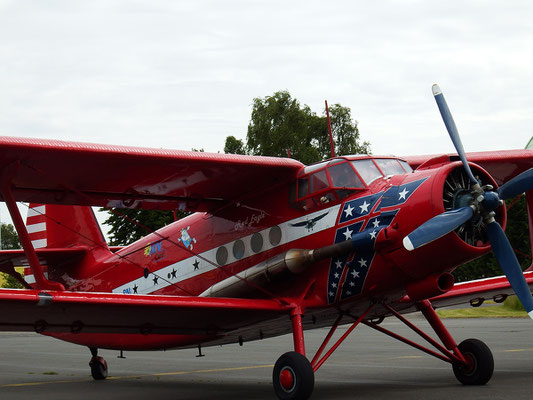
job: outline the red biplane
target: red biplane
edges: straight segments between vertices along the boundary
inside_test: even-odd
[[[0,289],[0,330],[35,332],[89,347],[92,356],[90,366],[93,379],[105,379],[108,365],[97,353],[99,348],[125,350],[169,349],[237,343],[292,333],[294,350],[281,355],[273,369],[273,386],[280,399],[307,399],[313,391],[314,374],[360,322],[451,364],[458,381],[468,385],[486,384],[493,372],[493,358],[485,343],[472,339],[457,344],[435,313],[434,307],[470,302],[478,304],[487,297],[499,302],[514,291],[533,317],[533,302],[528,284],[533,284],[533,268],[523,274],[505,234],[506,210],[502,202],[533,189],[533,150],[465,153],[441,91],[434,85],[434,94],[458,155],[401,158],[360,155],[337,157],[308,167],[293,159],[230,155],[89,144],[36,139],[0,138],[1,195],[8,207],[24,249],[0,252],[0,269],[15,276],[14,266],[27,263],[24,290]],[[171,224],[124,248],[109,248],[89,206],[195,211],[192,215]],[[506,276],[454,285],[451,271],[461,264],[493,250]],[[387,316],[396,316],[429,343],[424,347],[378,325]],[[304,338],[305,329],[332,326],[314,356],[307,359]],[[420,311],[443,343],[436,341],[404,318],[403,314]],[[337,326],[351,324],[345,334],[327,348]],[[15,202],[30,202],[26,225]],[[533,196],[527,195],[530,229],[532,224]]]

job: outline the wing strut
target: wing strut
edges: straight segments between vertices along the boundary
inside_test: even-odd
[[[16,229],[25,254],[36,281],[35,285],[37,289],[65,291],[65,288],[61,283],[49,281],[44,275],[43,270],[28,233],[14,198],[12,191],[12,179],[13,174],[18,167],[18,162],[17,165],[12,164],[5,169],[0,183],[3,197],[8,209]]]

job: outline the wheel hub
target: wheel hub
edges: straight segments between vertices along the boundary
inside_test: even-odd
[[[291,367],[286,367],[282,369],[282,370],[279,377],[281,386],[285,391],[289,392],[293,389],[295,385],[294,372]]]

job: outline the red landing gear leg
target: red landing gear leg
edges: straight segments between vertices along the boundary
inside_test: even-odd
[[[457,379],[462,383],[466,385],[483,385],[487,383],[492,376],[494,368],[494,362],[492,354],[487,345],[478,339],[468,339],[462,342],[458,345],[445,327],[433,308],[428,299],[417,303],[418,308],[422,313],[440,338],[446,349],[452,351],[460,361],[452,363],[454,373]]]
[[[314,387],[314,373],[310,362],[305,356],[305,347],[303,331],[302,317],[303,313],[300,307],[295,307],[291,313],[291,319],[293,331],[294,351],[283,354],[277,361],[274,367],[273,374],[273,384],[275,392],[279,399],[287,400],[292,399],[307,399],[310,397]]]
[[[374,329],[444,361],[452,364],[454,374],[459,381],[466,385],[482,385],[487,383],[490,379],[492,375],[494,367],[494,363],[491,351],[484,343],[476,339],[469,339],[462,342],[458,345],[444,326],[428,300],[424,300],[416,304],[444,345],[444,346],[432,338],[406,319],[387,304],[383,304],[390,312],[440,352],[440,353],[425,347],[386,329],[368,321],[361,321],[366,325]]]

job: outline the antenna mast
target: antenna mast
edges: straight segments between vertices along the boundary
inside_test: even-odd
[[[326,99],[325,101],[325,105],[327,117],[328,126],[330,143],[331,149],[331,156],[332,158],[335,157],[334,141],[333,140],[331,125],[328,104]]]

